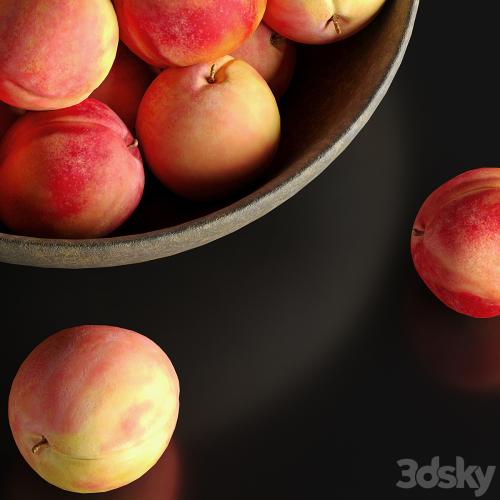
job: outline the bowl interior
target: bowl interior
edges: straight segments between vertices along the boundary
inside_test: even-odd
[[[149,260],[175,254],[206,243],[238,229],[268,212],[290,197],[314,178],[338,156],[365,124],[384,95],[396,72],[410,37],[419,0],[393,0],[388,2],[376,20],[358,34],[340,43],[322,46],[299,46],[296,75],[289,90],[280,103],[283,128],[282,142],[274,162],[263,179],[231,198],[214,204],[197,204],[185,201],[170,193],[148,172],[144,197],[137,211],[117,232],[107,238],[91,240],[49,240],[12,235],[4,228],[0,227],[0,260],[13,263],[49,267],[94,267],[120,265]]]

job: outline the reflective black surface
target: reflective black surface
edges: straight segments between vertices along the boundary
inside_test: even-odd
[[[149,474],[133,485],[96,498],[160,500],[181,499],[264,499],[475,498],[472,489],[398,489],[395,485],[400,478],[397,460],[410,458],[425,466],[437,455],[442,465],[454,465],[458,455],[469,465],[500,465],[500,320],[471,320],[446,309],[424,287],[413,270],[409,254],[409,234],[415,214],[429,192],[449,178],[469,168],[500,165],[498,130],[497,20],[492,1],[475,7],[482,12],[463,11],[449,1],[423,2],[407,57],[386,99],[359,137],[325,174],[281,208],[234,235],[197,250],[161,261],[125,268],[81,271],[55,271],[1,265],[3,360],[0,379],[4,410],[2,422],[2,498],[11,500],[68,498],[72,496],[43,483],[22,460],[10,435],[6,412],[9,385],[20,363],[34,346],[57,329],[83,323],[114,324],[138,330],[158,342],[172,358],[181,380],[181,414],[173,448]],[[500,491],[499,470],[483,498],[497,498]]]

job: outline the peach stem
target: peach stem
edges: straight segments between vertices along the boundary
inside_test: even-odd
[[[327,22],[326,26],[327,26],[331,23],[333,23],[336,31],[338,35],[342,34],[342,32],[339,21],[340,17],[338,14],[333,14],[332,16]]]
[[[33,446],[32,451],[33,454],[37,454],[42,447],[47,445],[49,444],[47,440],[43,435],[42,438],[40,442]]]
[[[215,64],[214,64],[211,66],[210,75],[207,79],[208,83],[212,84],[216,82],[215,77]]]

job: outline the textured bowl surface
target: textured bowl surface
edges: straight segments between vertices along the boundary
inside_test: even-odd
[[[75,268],[107,267],[141,262],[173,255],[205,244],[239,229],[269,212],[291,197],[321,173],[345,149],[367,122],[387,91],[399,67],[410,39],[418,7],[419,0],[389,0],[378,18],[363,31],[342,43],[322,46],[300,46],[296,78],[282,102],[283,138],[280,150],[267,177],[237,196],[216,205],[196,205],[174,198],[150,176],[143,202],[130,221],[116,233],[107,238],[88,240],[51,240],[12,235],[5,231],[0,233],[0,261],[17,264],[44,267]]]

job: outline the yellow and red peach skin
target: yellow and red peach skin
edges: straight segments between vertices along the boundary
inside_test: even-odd
[[[121,38],[130,49],[145,61],[155,67],[178,66],[189,66],[210,61],[230,53],[243,43],[255,30],[263,17],[267,0],[115,0],[114,4],[118,16]]]
[[[58,0],[0,0],[0,35],[0,99],[13,106],[33,110],[47,110],[68,107],[83,101],[104,80],[112,65],[115,57],[119,38],[117,18],[111,0],[79,0],[62,2]]]
[[[447,182],[431,194],[420,209],[415,222],[411,240],[411,250],[416,269],[427,286],[447,305],[458,312],[474,317],[483,318],[500,315],[500,168],[483,168],[466,172]]]
[[[266,81],[278,100],[283,95],[289,86],[294,72],[296,60],[296,53],[295,44],[270,30],[264,23],[261,23],[257,29],[246,42],[230,55],[235,58],[244,60],[257,70]]]
[[[170,68],[160,74],[147,91],[139,109],[137,124],[137,130],[146,160],[155,175],[172,191],[187,198],[204,201],[229,195],[255,179],[270,162],[276,151],[280,136],[280,116],[275,98],[265,80],[246,62],[226,56],[210,64],[202,64],[186,68]]]
[[[110,72],[104,81],[90,96],[107,104],[120,117],[130,130],[134,130],[138,108],[145,92],[155,77],[155,74],[152,68],[128,50],[125,45],[120,44],[118,50],[116,59]]]
[[[371,21],[383,5],[386,0],[269,0],[264,18],[265,23],[278,33],[287,38],[301,43],[312,44],[323,44],[341,40],[359,31]]]
[[[88,99],[82,103],[63,110],[27,113],[12,126],[0,146],[0,218],[4,224],[18,234],[33,236],[65,238],[87,238],[103,236],[111,232],[123,223],[137,207],[144,189],[144,171],[140,154],[136,142],[126,127],[116,114],[104,104],[94,99]]]
[[[111,326],[84,326],[67,329],[53,335],[40,344],[22,364],[13,382],[9,399],[9,421],[17,446],[30,466],[50,483],[67,490],[78,492],[95,492],[106,491],[128,484],[142,475],[154,465],[168,445],[176,424],[178,413],[179,384],[174,368],[166,355],[155,343],[138,333]]]

